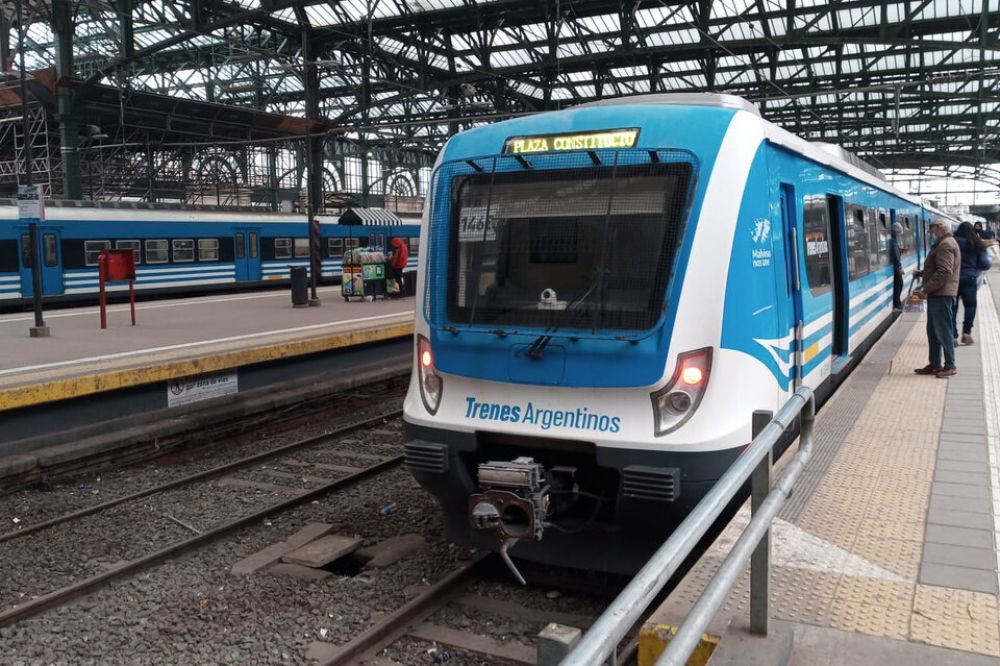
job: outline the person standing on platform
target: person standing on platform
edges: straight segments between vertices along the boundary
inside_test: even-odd
[[[974,226],[975,231],[978,236],[983,240],[988,242],[996,240],[996,233],[992,230],[984,228],[982,222],[976,222]]]
[[[396,237],[390,241],[391,254],[390,265],[392,275],[399,289],[399,296],[401,297],[406,293],[404,285],[403,273],[408,264],[408,249],[406,241],[402,238]]]
[[[948,378],[956,375],[954,339],[952,335],[952,309],[958,293],[961,263],[961,256],[958,244],[952,236],[947,222],[942,219],[938,219],[930,224],[929,233],[935,242],[924,263],[922,270],[914,272],[914,277],[922,277],[923,284],[919,292],[927,296],[927,333],[929,348],[929,363],[925,367],[914,370],[918,374]],[[942,353],[944,362],[942,366]]]
[[[977,308],[977,292],[980,284],[982,271],[990,269],[991,262],[987,249],[987,245],[969,222],[962,222],[956,231],[955,239],[960,249],[961,263],[958,296],[953,306],[952,317],[952,328],[954,339],[958,339],[957,317],[958,313],[958,301],[961,300],[964,309],[961,343],[966,345],[973,344],[972,330]]]
[[[903,272],[901,260],[901,251],[899,240],[903,232],[903,226],[896,221],[891,227],[891,236],[889,244],[889,250],[890,262],[893,268],[893,306],[894,310],[902,310],[901,294],[903,287]]]

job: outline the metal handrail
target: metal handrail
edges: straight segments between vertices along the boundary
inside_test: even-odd
[[[769,412],[754,412],[754,440],[609,606],[567,656],[560,662],[560,666],[599,666],[615,652],[617,645],[659,593],[745,483],[752,476],[752,518],[717,574],[703,592],[679,630],[657,662],[657,666],[668,664],[684,664],[746,565],[746,561],[753,550],[751,573],[751,631],[763,634],[767,632],[770,537],[769,527],[812,453],[815,399],[811,389],[803,387],[797,390],[772,419]],[[770,490],[771,455],[774,445],[801,415],[800,446],[779,482]]]

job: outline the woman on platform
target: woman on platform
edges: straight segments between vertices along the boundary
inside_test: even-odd
[[[980,284],[982,272],[990,268],[991,262],[986,245],[969,222],[962,222],[955,233],[955,239],[959,246],[961,254],[961,264],[958,297],[954,303],[952,311],[952,321],[953,335],[957,344],[959,335],[957,326],[958,302],[961,301],[964,309],[961,343],[966,345],[973,344],[972,330],[977,308],[977,291]]]

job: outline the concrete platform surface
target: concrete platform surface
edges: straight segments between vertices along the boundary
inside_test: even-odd
[[[343,302],[339,286],[320,288],[321,307],[293,309],[287,289],[149,302],[137,304],[137,327],[130,326],[128,304],[110,305],[107,329],[101,330],[97,307],[52,310],[45,317],[52,334],[50,338],[30,338],[27,331],[33,323],[32,312],[0,315],[0,410],[18,407],[151,381],[158,381],[219,370],[400,336],[412,332],[414,298],[372,302]],[[71,384],[59,384],[72,377],[85,379]],[[154,366],[164,370],[150,372]]]
[[[818,415],[813,457],[772,528],[770,608],[774,629],[768,638],[751,637],[738,628],[746,624],[749,604],[749,573],[743,575],[705,638],[707,644],[720,640],[710,664],[961,664],[1000,663],[1000,318],[1000,271],[994,270],[979,292],[974,344],[957,348],[958,376],[947,380],[912,373],[928,362],[924,314],[903,314]],[[650,666],[670,635],[707,584],[750,518],[747,505],[643,627],[645,666]],[[762,661],[748,661],[752,652],[766,655]]]

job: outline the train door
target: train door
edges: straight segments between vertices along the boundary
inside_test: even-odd
[[[793,186],[783,182],[780,187],[780,203],[783,227],[785,233],[788,276],[786,282],[792,307],[794,330],[791,350],[793,390],[801,386],[803,364],[804,320],[803,311],[799,243],[800,234],[795,213],[795,199]]]
[[[848,353],[848,290],[844,207],[842,198],[834,195],[827,195],[828,216],[830,227],[830,242],[829,247],[833,298],[832,319],[832,351],[834,372],[846,360]]]
[[[234,231],[234,258],[236,269],[236,277],[238,282],[255,281],[261,280],[260,230],[253,228],[239,228]]]
[[[40,264],[42,283],[42,296],[56,296],[64,293],[61,245],[61,236],[58,229],[43,226],[39,226],[37,232],[42,260]],[[23,226],[20,230],[20,257],[19,264],[21,276],[21,294],[28,298],[34,294],[32,275],[32,263],[34,256],[31,246],[29,230]]]

